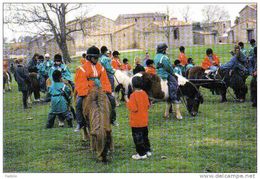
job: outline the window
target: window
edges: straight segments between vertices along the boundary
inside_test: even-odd
[[[174,34],[174,38],[175,40],[179,39],[179,29],[177,28],[175,28],[173,32]]]
[[[224,30],[226,26],[225,25],[224,23],[223,26]]]
[[[135,18],[135,22],[137,22],[137,18]]]

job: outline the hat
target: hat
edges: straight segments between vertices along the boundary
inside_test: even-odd
[[[117,51],[115,51],[111,54],[114,56],[117,56],[121,54]]]
[[[168,48],[167,44],[165,43],[159,43],[157,46],[157,52],[162,52]]]
[[[60,54],[56,54],[54,57],[54,61],[62,61],[62,56]]]
[[[51,57],[50,56],[47,52],[44,57],[47,58]]]
[[[95,46],[91,46],[91,47],[87,49],[87,57],[99,57],[100,55],[100,50]]]

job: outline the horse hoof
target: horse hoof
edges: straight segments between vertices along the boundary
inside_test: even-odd
[[[169,115],[165,115],[163,116],[165,119],[169,119]]]

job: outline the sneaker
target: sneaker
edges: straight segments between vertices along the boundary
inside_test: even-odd
[[[40,102],[40,99],[35,99],[34,102]]]
[[[151,157],[152,156],[152,152],[149,151],[146,153],[147,157]]]
[[[180,104],[182,102],[179,100],[175,100],[174,99],[173,104]]]
[[[119,125],[120,124],[116,121],[112,122],[112,124],[113,126],[118,127]]]
[[[132,159],[136,160],[140,160],[147,159],[147,155],[146,154],[142,156],[138,155],[140,154],[134,154],[136,155],[132,155]]]
[[[81,127],[80,127],[79,123],[76,128],[75,130],[74,128],[74,132],[80,132]]]

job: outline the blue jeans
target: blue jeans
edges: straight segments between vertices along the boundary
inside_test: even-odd
[[[170,102],[172,103],[176,100],[178,100],[177,93],[178,87],[178,83],[175,77],[171,75],[169,75],[167,79],[168,80],[169,96]]]
[[[61,113],[55,114],[57,113],[51,113],[51,111],[48,115],[48,121],[46,127],[47,128],[51,128],[53,127],[56,116],[60,117],[58,118],[62,120],[67,120],[69,128],[70,127],[72,127],[72,115],[70,111],[65,111],[67,112]]]
[[[83,109],[82,106],[83,100],[85,96],[77,96],[76,103],[76,118],[78,125],[79,123],[80,128],[86,125],[86,123],[84,119],[83,113]]]
[[[107,72],[107,75],[111,85],[112,92],[114,92],[114,75]]]

